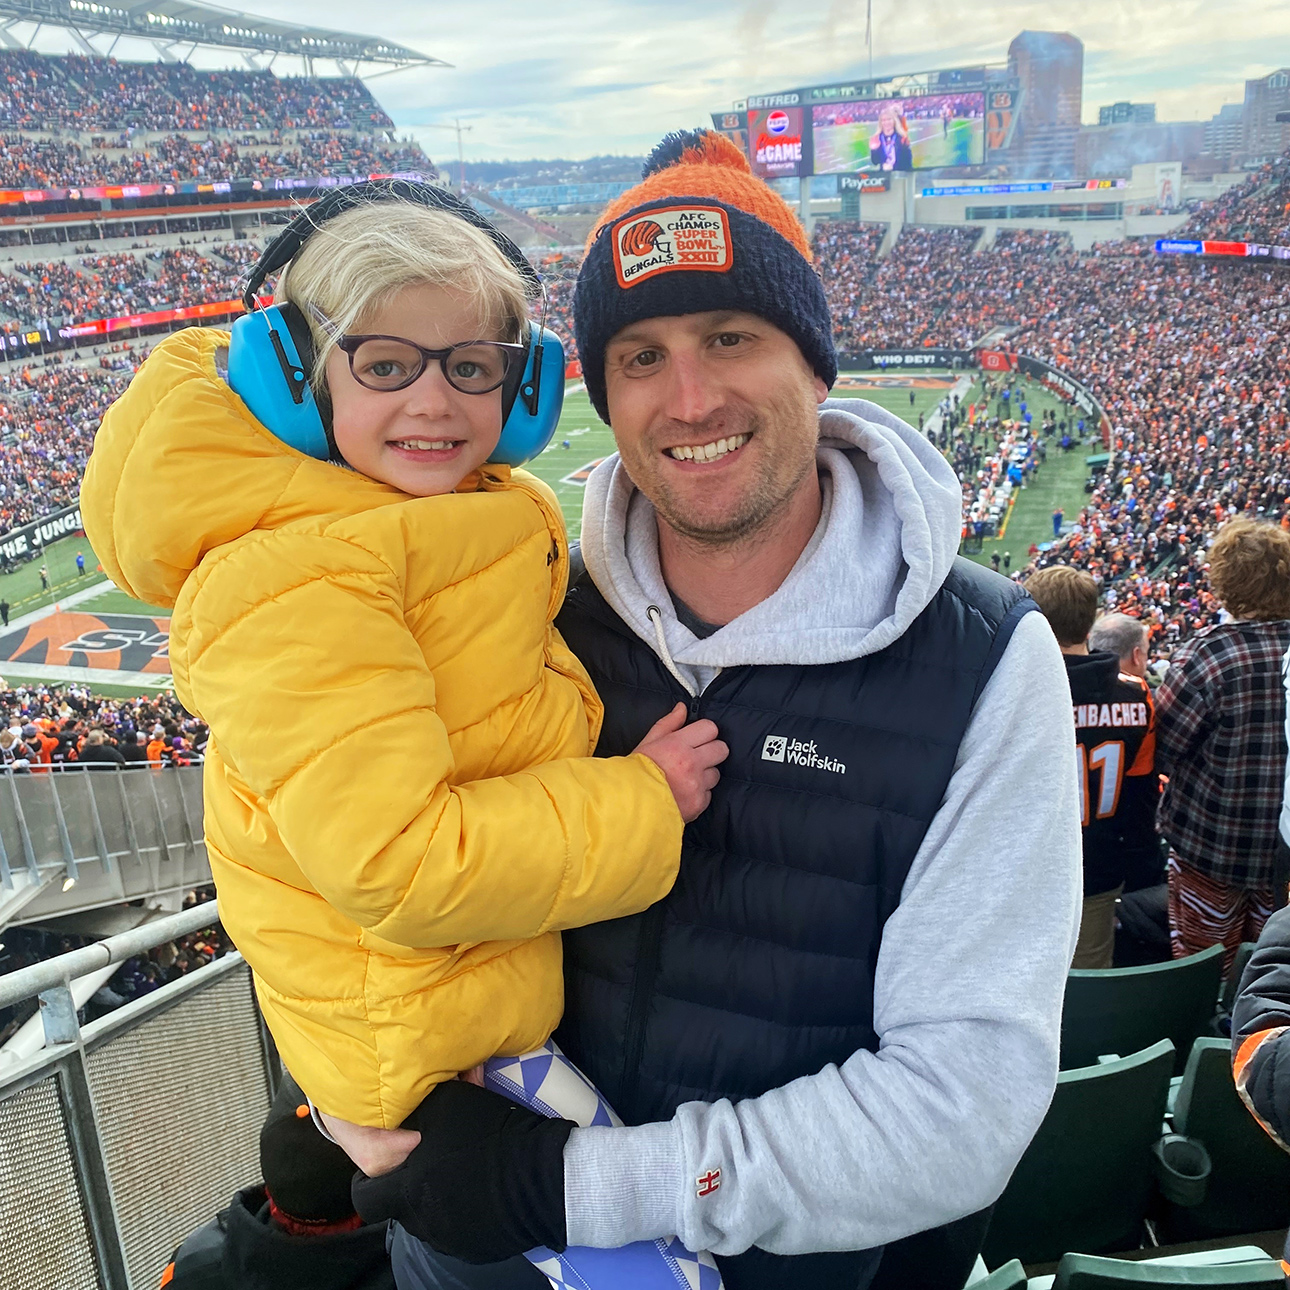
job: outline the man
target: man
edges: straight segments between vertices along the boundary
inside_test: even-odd
[[[1163,921],[1163,885],[1165,881],[1163,844],[1154,824],[1161,788],[1159,773],[1154,768],[1150,774],[1126,780],[1126,790],[1132,794],[1132,801],[1123,798],[1116,818],[1122,820],[1121,837],[1126,852],[1125,895],[1159,886],[1161,890],[1161,917]],[[1149,659],[1149,636],[1147,627],[1141,620],[1121,612],[1101,615],[1095,622],[1088,641],[1090,653],[1107,652],[1117,655],[1121,677],[1134,677],[1146,682]],[[1155,898],[1142,897],[1154,908]]]
[[[85,560],[83,552],[77,551],[75,562],[76,564],[78,577],[83,576],[85,572]]]
[[[1170,921],[1175,957],[1183,957],[1221,941],[1229,968],[1241,941],[1257,939],[1271,911],[1285,902],[1277,850],[1287,762],[1285,656],[1290,647],[1290,534],[1273,524],[1241,517],[1223,525],[1208,552],[1210,587],[1231,620],[1199,632],[1176,653],[1158,696],[1160,769],[1169,776],[1159,813],[1160,828],[1170,845],[1168,868]]]
[[[49,587],[49,576],[47,566],[42,564],[39,569],[39,575],[41,582],[41,587],[42,591],[48,591]]]
[[[7,628],[9,624],[9,615],[11,607],[7,599],[0,598],[0,623]]]
[[[824,403],[836,372],[828,307],[800,224],[727,142],[707,131],[664,141],[641,184],[611,205],[589,247],[576,292],[577,341],[590,396],[620,447],[588,481],[582,542],[586,571],[574,577],[558,626],[591,673],[607,709],[597,753],[614,756],[679,700],[716,721],[732,750],[709,810],[687,829],[676,888],[646,913],[565,934],[566,1013],[557,1038],[629,1126],[572,1128],[557,1156],[533,1146],[532,1116],[517,1110],[475,1143],[465,1123],[436,1121],[436,1091],[418,1111],[423,1137],[378,1206],[452,1254],[489,1243],[498,1261],[532,1244],[608,1247],[669,1236],[717,1255],[728,1290],[868,1288],[890,1248],[893,1284],[961,1287],[982,1239],[988,1213],[1045,1113],[1056,1080],[1061,1001],[1078,912],[1078,832],[1069,700],[1053,635],[1019,588],[957,557],[962,490],[949,465],[909,426],[867,401]],[[540,1286],[522,1261],[481,1268],[434,1253],[400,1230],[392,1251],[401,1287]],[[642,223],[664,220],[703,247],[704,260],[685,261],[671,248],[634,256]],[[454,1093],[494,1121],[490,1094],[469,1088]],[[1011,809],[1023,781],[1031,810]]]
[[[1091,653],[1110,652],[1118,658],[1120,672],[1146,681],[1148,657],[1148,629],[1141,620],[1122,613],[1110,613],[1097,617],[1088,639],[1088,647]]]
[[[107,741],[105,733],[100,729],[92,729],[86,737],[85,744],[80,752],[79,759],[82,764],[87,764],[98,770],[120,769],[124,766],[125,760],[121,752]]]
[[[1034,573],[1024,585],[1052,626],[1065,661],[1075,722],[1083,841],[1084,897],[1079,937],[1072,964],[1076,968],[1109,968],[1113,964],[1116,904],[1124,889],[1129,860],[1154,846],[1154,714],[1150,692],[1142,678],[1121,672],[1118,654],[1109,651],[1090,652],[1088,640],[1097,613],[1098,587],[1091,575],[1059,564]]]

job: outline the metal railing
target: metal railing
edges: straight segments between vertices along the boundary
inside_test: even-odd
[[[211,881],[203,829],[202,768],[198,766],[127,770],[85,764],[75,771],[69,767],[0,774],[0,926],[188,889]]]
[[[153,1290],[174,1247],[259,1175],[257,1139],[279,1076],[276,1058],[254,1001],[249,969],[233,952],[81,1028],[71,993],[71,980],[218,922],[217,906],[212,901],[63,956],[0,977],[0,1007],[38,997],[47,1047],[14,1066],[0,1066],[0,1273],[5,1290]]]

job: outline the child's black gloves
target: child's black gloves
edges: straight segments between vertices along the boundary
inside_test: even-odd
[[[438,1251],[471,1263],[498,1262],[542,1245],[561,1253],[567,1244],[564,1196],[564,1145],[575,1125],[569,1120],[545,1118],[497,1094],[464,1081],[450,1081],[435,1088],[403,1125],[421,1132],[421,1141],[401,1167],[373,1179],[357,1172],[351,1189],[356,1210],[369,1223],[393,1219]]]

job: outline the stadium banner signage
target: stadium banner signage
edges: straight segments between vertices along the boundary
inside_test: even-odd
[[[217,317],[244,311],[242,300],[228,300],[174,308],[158,311],[88,321],[59,328],[58,334],[61,338],[73,340],[134,328],[194,319]],[[267,306],[271,301],[265,298],[261,303]]]
[[[1010,371],[1016,368],[1017,355],[1009,352],[981,349],[977,354],[979,365],[984,371]]]
[[[54,541],[83,529],[79,504],[50,514],[28,524],[12,530],[0,536],[0,554],[10,561],[29,555]]]
[[[1156,239],[1154,249],[1157,254],[1219,255],[1226,256],[1290,259],[1290,247],[1275,246],[1237,241],[1179,239]]]
[[[171,183],[42,189],[0,189],[0,205],[33,204],[56,201],[95,201],[133,199],[191,194],[233,194],[271,190],[319,189],[336,187],[364,181],[393,178],[422,182],[424,177],[418,172],[401,172],[393,175],[375,174],[277,179],[265,181],[251,178],[210,182],[186,181]]]
[[[748,111],[748,144],[753,173],[762,179],[798,177],[811,174],[809,136],[804,108],[774,108]]]
[[[1082,181],[1057,180],[988,184],[950,185],[925,187],[920,190],[920,196],[925,197],[997,195],[1065,191],[1101,191],[1125,188],[1128,181],[1124,179],[1101,179]]]
[[[890,176],[886,174],[857,174],[855,175],[838,175],[838,183],[839,191],[854,191],[864,194],[880,193],[889,191],[890,185]]]
[[[838,354],[838,364],[841,369],[862,370],[896,368],[932,368],[959,367],[975,364],[975,354],[970,350],[939,348],[911,348],[864,351],[856,354]]]

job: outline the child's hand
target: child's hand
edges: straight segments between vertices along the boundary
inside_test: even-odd
[[[384,1129],[350,1123],[319,1111],[321,1118],[327,1130],[359,1169],[370,1178],[388,1173],[401,1166],[422,1138],[418,1131],[403,1129]]]
[[[718,729],[712,721],[705,719],[686,724],[686,706],[679,702],[673,710],[654,725],[634,751],[650,758],[664,773],[684,820],[688,823],[698,817],[709,804],[712,791],[721,778],[716,768],[729,754],[728,746],[718,738]]]

